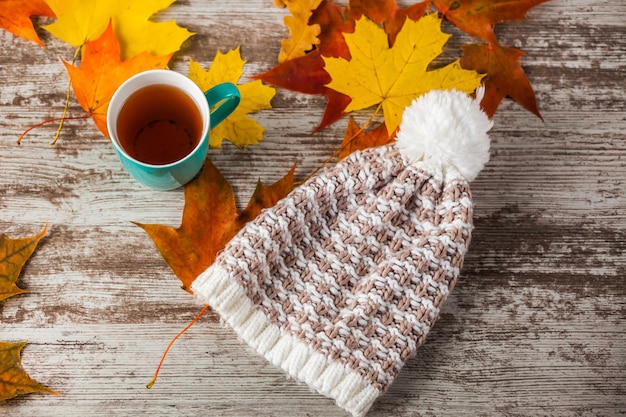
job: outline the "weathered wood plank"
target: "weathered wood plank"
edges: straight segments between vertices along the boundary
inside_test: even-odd
[[[460,281],[445,305],[437,326],[387,394],[375,404],[369,416],[625,415],[626,411],[626,86],[626,3],[619,1],[552,0],[531,10],[526,21],[497,25],[500,42],[528,52],[522,62],[537,95],[543,122],[507,99],[494,119],[491,161],[472,186],[476,206],[474,235]],[[48,221],[49,231],[22,274],[20,285],[32,292],[0,303],[0,340],[30,340],[23,353],[23,364],[33,377],[61,392],[62,396],[31,395],[0,404],[0,413],[30,416],[138,415],[303,416],[346,416],[332,402],[295,383],[252,352],[210,312],[175,345],[153,390],[144,389],[167,343],[200,309],[178,282],[145,234],[131,221],[179,225],[183,204],[182,191],[154,192],[137,186],[121,169],[110,146],[89,120],[67,121],[58,145],[50,147],[56,125],[37,128],[19,146],[14,142],[27,127],[62,114],[68,78],[58,57],[70,58],[74,51],[42,31],[47,50],[0,30],[0,231],[15,236],[37,232]],[[323,113],[325,99],[278,90],[271,109],[255,116],[266,129],[264,143],[243,152],[227,144],[210,156],[234,187],[240,208],[244,206],[258,178],[268,183],[278,179],[297,161],[300,180],[322,163],[342,141],[345,120],[311,136]],[[241,45],[247,77],[275,66],[281,38],[288,34],[281,21],[286,11],[274,8],[271,0],[198,1],[178,1],[158,18],[174,19],[196,33],[173,60],[172,68],[185,74],[189,56],[208,67],[216,53]],[[458,45],[476,41],[455,31],[439,62],[447,62],[459,55]],[[68,113],[79,116],[83,111],[73,99]],[[370,115],[362,111],[355,116],[363,123]]]

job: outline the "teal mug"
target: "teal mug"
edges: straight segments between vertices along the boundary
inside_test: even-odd
[[[135,75],[125,81],[115,92],[110,102],[107,113],[107,126],[113,147],[125,169],[140,183],[150,188],[160,190],[169,190],[181,187],[194,178],[201,169],[206,159],[209,141],[210,129],[221,122],[236,109],[240,101],[240,92],[233,83],[221,83],[204,92],[188,77],[171,70],[148,70]]]

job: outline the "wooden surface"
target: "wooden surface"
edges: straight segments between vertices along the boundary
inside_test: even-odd
[[[624,82],[626,74],[626,3],[621,0],[553,0],[530,11],[527,21],[498,26],[500,42],[527,51],[522,61],[537,94],[544,123],[511,101],[505,101],[494,120],[491,161],[472,186],[476,206],[474,238],[459,282],[446,303],[436,327],[386,395],[377,400],[369,416],[537,416],[626,415],[626,113]],[[49,232],[21,275],[20,285],[32,292],[0,302],[0,340],[30,340],[23,352],[23,362],[30,375],[63,395],[29,395],[0,404],[0,415],[41,416],[131,415],[222,416],[346,416],[333,402],[294,382],[246,347],[210,312],[174,346],[152,391],[145,388],[167,343],[201,308],[180,288],[178,282],[143,231],[130,221],[179,225],[183,201],[182,191],[156,192],[139,187],[122,170],[111,147],[90,121],[68,121],[57,146],[48,146],[56,128],[52,125],[34,130],[19,147],[17,136],[32,124],[61,115],[67,78],[59,57],[71,58],[73,50],[42,32],[47,50],[0,30],[0,230],[13,238],[36,233],[48,222]],[[255,116],[267,130],[263,144],[243,152],[228,144],[209,155],[235,188],[240,207],[249,198],[257,179],[273,183],[296,161],[300,180],[315,168],[340,144],[346,120],[311,137],[323,111],[324,99],[278,90],[271,109]],[[219,48],[223,52],[241,45],[247,76],[273,67],[285,29],[281,22],[286,11],[274,8],[271,0],[236,0],[228,1],[179,1],[158,18],[173,19],[197,33],[174,59],[172,67],[185,74],[189,56],[207,66]],[[455,57],[460,43],[472,40],[455,32],[444,55]],[[83,114],[74,99],[69,114]]]

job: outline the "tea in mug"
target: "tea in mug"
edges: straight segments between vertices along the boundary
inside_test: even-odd
[[[123,105],[119,114],[116,128],[120,144],[129,156],[141,162],[154,165],[164,165],[178,161],[193,151],[200,141],[203,128],[202,118],[199,110],[193,99],[176,87],[156,84],[144,87],[131,94]]]

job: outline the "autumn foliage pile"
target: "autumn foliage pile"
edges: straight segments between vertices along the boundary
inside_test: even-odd
[[[291,38],[283,40],[277,66],[257,77],[271,84],[302,93],[324,95],[327,99],[326,111],[317,129],[321,129],[338,120],[347,112],[378,105],[382,106],[388,131],[392,133],[402,110],[412,99],[431,89],[452,88],[471,91],[476,82],[467,71],[479,74],[487,89],[481,105],[490,117],[494,115],[502,99],[509,96],[530,111],[540,117],[534,92],[519,62],[522,51],[501,45],[496,38],[494,31],[496,23],[523,19],[529,9],[548,0],[521,0],[513,2],[498,0],[436,0],[419,2],[404,8],[398,7],[395,0],[351,0],[346,8],[326,0],[274,0],[278,6],[287,6],[292,15],[285,17],[285,24],[289,29]],[[440,53],[449,36],[440,32],[440,15],[468,34],[478,38],[482,43],[464,45],[462,58],[430,72],[427,67]]]
[[[242,98],[239,108],[211,132],[210,145],[219,148],[225,139],[242,149],[262,142],[264,128],[248,115],[269,108],[276,89],[262,83],[302,93],[326,96],[326,109],[316,131],[335,123],[351,112],[365,111],[370,120],[360,127],[352,116],[348,120],[343,142],[329,158],[341,159],[357,150],[392,142],[404,109],[413,99],[430,90],[455,88],[471,94],[481,83],[486,89],[481,105],[489,116],[493,116],[502,100],[508,96],[540,118],[532,87],[519,61],[523,51],[499,44],[494,29],[498,23],[524,19],[528,10],[548,0],[428,0],[401,7],[393,0],[352,0],[345,6],[326,0],[274,0],[276,6],[287,10],[284,20],[288,37],[282,40],[276,66],[246,82],[241,82],[245,63],[239,47],[225,53],[217,53],[208,71],[191,58],[188,76],[205,90],[221,82],[238,84]],[[193,34],[173,21],[160,22],[151,19],[155,13],[169,7],[175,0],[0,0],[0,28],[43,46],[32,20],[48,23],[42,29],[75,48],[74,57],[63,61],[76,100],[86,114],[68,117],[65,113],[54,120],[62,122],[69,119],[92,118],[97,128],[107,138],[106,113],[112,94],[124,80],[141,71],[167,67],[172,57]],[[272,206],[294,188],[294,167],[281,179],[269,187],[259,182],[246,208],[237,214],[234,194],[228,182],[208,159],[204,169],[197,179],[184,187],[185,205],[180,228],[136,223],[147,232],[186,290],[196,276],[212,263],[216,255],[237,232],[264,208]],[[23,344],[0,343],[0,401],[17,395],[34,391],[53,392],[28,378],[21,368],[19,354]],[[461,57],[443,65],[433,66],[451,35],[440,30],[444,20],[477,39],[477,43],[463,45]],[[3,271],[0,280],[0,296],[17,294],[17,274]],[[3,237],[0,269],[14,264],[14,257],[7,252],[16,243]],[[41,236],[37,235],[21,245],[32,250]],[[31,255],[24,249],[19,249],[20,265]]]

